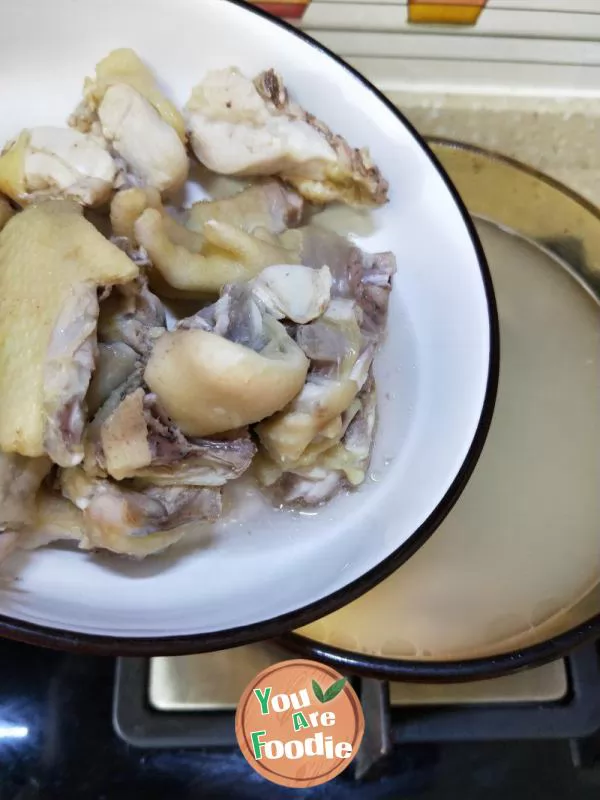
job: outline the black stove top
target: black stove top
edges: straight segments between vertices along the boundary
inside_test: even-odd
[[[0,645],[0,800],[58,799],[131,800],[132,795],[146,798],[232,798],[246,800],[290,797],[290,791],[268,784],[251,770],[235,746],[213,745],[180,747],[133,746],[116,733],[113,724],[113,701],[118,714],[120,700],[115,695],[115,660],[56,653],[4,641]],[[390,742],[380,739],[387,712],[381,701],[381,686],[371,683],[362,689],[371,715],[371,744],[389,751],[385,759],[372,758],[374,767],[360,780],[348,772],[331,784],[301,793],[301,797],[354,798],[378,800],[408,797],[424,800],[507,800],[596,800],[600,795],[600,719],[597,732],[592,734],[593,713],[600,709],[600,649],[585,648],[568,660],[570,691],[560,703],[519,709],[502,708],[507,721],[512,711],[528,713],[528,721],[522,716],[522,726],[510,723],[530,738],[514,739],[515,730],[498,729],[495,736],[477,734],[476,727],[483,724],[485,708],[392,710]],[[128,663],[128,687],[138,713],[154,714],[144,699],[144,682],[134,683],[134,671],[143,677],[143,664]],[[426,730],[437,720],[448,733],[435,740]]]

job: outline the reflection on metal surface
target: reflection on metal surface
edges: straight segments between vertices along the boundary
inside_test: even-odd
[[[165,712],[176,711],[180,712],[234,710],[246,686],[256,674],[272,664],[293,657],[289,652],[269,643],[264,643],[212,653],[180,657],[151,659],[148,695],[152,708]],[[392,705],[447,705],[454,704],[551,702],[561,700],[567,693],[568,685],[565,664],[561,660],[544,667],[498,679],[467,684],[451,685],[390,684],[390,700]],[[370,702],[376,704],[379,681],[363,681],[363,685],[373,688]],[[377,741],[383,753],[387,748],[384,730]]]
[[[393,750],[390,705],[390,688],[388,683],[370,679],[362,679],[360,697],[365,719],[365,734],[362,743],[355,760],[355,779],[360,780],[366,778],[372,779],[377,777],[383,770],[386,760],[391,754]]]
[[[459,705],[556,702],[563,699],[568,691],[568,679],[564,661],[557,661],[547,665],[527,671],[495,679],[463,684],[424,684],[390,683],[390,701],[392,706],[443,705]]]
[[[271,665],[293,657],[281,648],[270,644],[261,644],[198,655],[152,659],[150,663],[149,702],[155,709],[166,711],[174,711],[234,709],[249,681],[257,674]]]

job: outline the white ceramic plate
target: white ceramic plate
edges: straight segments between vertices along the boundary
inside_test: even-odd
[[[97,61],[115,47],[131,46],[154,68],[172,97],[182,105],[206,69],[235,65],[252,74],[274,65],[283,75],[296,99],[356,145],[368,145],[391,185],[391,203],[374,215],[374,231],[356,241],[370,251],[393,250],[399,266],[392,297],[388,340],[377,359],[380,405],[380,422],[370,481],[360,490],[308,515],[276,511],[250,498],[213,530],[203,530],[166,554],[140,563],[57,548],[17,556],[8,564],[20,581],[4,581],[0,593],[0,625],[6,634],[57,646],[81,646],[114,653],[173,653],[214,649],[276,635],[330,612],[371,588],[417,549],[434,530],[457,499],[481,451],[493,410],[498,373],[497,321],[489,273],[476,236],[463,207],[440,167],[398,112],[352,70],[310,40],[241,3],[218,0],[154,0],[124,3],[119,0],[4,0],[0,44],[0,140],[4,141],[28,125],[62,124],[80,98],[83,77],[92,74]]]

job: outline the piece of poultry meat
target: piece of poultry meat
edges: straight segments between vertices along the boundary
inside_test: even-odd
[[[377,418],[377,409],[375,383],[371,375],[343,420],[343,436],[338,443],[300,462],[290,470],[283,472],[271,461],[263,456],[258,465],[258,477],[264,485],[272,487],[279,502],[289,505],[318,505],[330,499],[342,489],[356,487],[364,482],[371,456]]]
[[[28,524],[18,530],[5,534],[13,539],[6,542],[8,546],[3,554],[2,539],[0,535],[0,562],[14,550],[34,550],[58,542],[77,542],[81,544],[84,540],[85,534],[82,512],[68,500],[56,493],[42,486],[31,506],[31,516]]]
[[[90,476],[101,477],[106,477],[106,472],[102,449],[101,435],[102,427],[106,421],[110,418],[127,398],[143,386],[143,361],[139,357],[132,372],[127,375],[126,379],[113,390],[104,401],[90,421],[86,430],[84,442],[84,453],[83,468]]]
[[[330,269],[326,265],[319,269],[314,269],[301,265],[277,265],[265,268],[250,284],[253,294],[276,319],[286,319],[299,324],[307,324],[321,315],[330,303],[332,280]]]
[[[49,459],[45,457],[37,458],[29,458],[16,454],[9,454],[0,452],[0,531],[15,531],[28,524],[33,520],[35,509],[35,499],[42,482],[50,471],[52,465]]]
[[[350,406],[367,379],[368,372],[374,353],[374,347],[364,341],[359,324],[359,310],[353,301],[336,299],[332,301],[319,321],[322,330],[331,329],[331,334],[323,337],[324,347],[340,346],[340,353],[323,354],[322,359],[313,364],[303,388],[286,409],[260,423],[256,428],[261,444],[275,462],[286,468],[294,466],[312,444],[339,439],[340,417]],[[319,346],[318,342],[313,342],[313,351]],[[318,336],[319,328],[314,327],[313,332]],[[299,327],[296,332],[297,338],[303,327]]]
[[[52,200],[28,207],[11,219],[0,233],[0,394],[4,408],[0,417],[0,449],[32,457],[48,454],[61,466],[70,466],[82,460],[83,452],[80,436],[85,415],[84,401],[93,368],[98,304],[97,291],[100,287],[130,282],[138,275],[138,268],[125,254],[107,240],[83,216],[81,206],[66,200]]]
[[[126,397],[107,419],[101,425],[99,434],[100,444],[97,454],[100,465],[112,477],[118,480],[129,478],[135,479],[137,484],[205,486],[220,486],[240,476],[250,467],[256,448],[247,434],[228,439],[187,439],[161,409],[155,396],[146,394],[142,387]]]
[[[44,394],[43,409],[45,417],[44,442],[45,451],[55,463],[64,466],[73,466],[81,462],[83,455],[83,436],[87,419],[87,407],[85,401],[96,358],[97,337],[96,332],[99,309],[97,290],[95,284],[81,284],[75,286],[62,307],[51,334],[44,364],[43,383]]]
[[[211,200],[194,203],[189,210],[186,226],[201,234],[206,223],[214,220],[228,223],[240,228],[248,233],[253,233],[259,228],[276,235],[282,233],[289,228],[295,228],[301,223],[304,209],[304,205],[302,197],[276,180],[268,180],[259,182],[228,198],[220,200]]]
[[[161,93],[152,74],[132,49],[123,48],[112,52],[97,65],[95,78],[86,80],[84,88],[84,99],[69,121],[71,126],[85,132],[91,130],[103,136],[124,165],[128,180],[157,189],[161,192],[173,191],[182,186],[187,178],[189,166],[185,145],[185,133],[183,119],[173,104]]]
[[[148,208],[161,212],[164,233],[173,244],[194,253],[201,253],[205,245],[204,228],[207,223],[218,222],[237,228],[249,235],[258,234],[259,240],[275,245],[279,244],[277,235],[301,222],[303,211],[303,201],[301,197],[277,181],[265,181],[249,187],[228,198],[217,200],[208,200],[195,203],[177,220],[164,206],[159,192],[150,188],[130,188],[121,190],[114,195],[111,205],[111,222],[115,241],[124,240],[123,246],[136,260],[149,262],[148,255],[136,238],[135,223]]]
[[[140,275],[134,281],[113,288],[109,296],[101,302],[98,326],[98,340],[105,344],[125,343],[143,359],[149,357],[154,341],[166,330],[166,311],[160,299],[149,289],[145,275]]]
[[[14,215],[15,211],[7,199],[0,194],[0,232],[6,224]]]
[[[275,264],[290,264],[299,262],[298,254],[294,250],[284,247],[276,236],[263,229],[256,229],[252,234],[229,222],[210,220],[203,225],[201,235],[184,227],[186,241],[182,242],[168,216],[156,208],[147,208],[134,224],[134,237],[147,254],[155,270],[159,273],[165,284],[160,291],[167,295],[169,286],[178,293],[185,292],[190,296],[203,297],[207,295],[216,295],[226,284],[246,281],[256,276],[264,267]],[[196,248],[190,249],[190,236],[196,237]]]
[[[89,417],[93,418],[115,390],[119,389],[136,370],[141,367],[141,359],[139,354],[124,342],[116,342],[108,343],[99,343],[95,368],[86,398],[86,403]]]
[[[308,368],[308,360],[281,324],[257,302],[247,283],[227,287],[217,303],[180,323],[177,329],[164,335],[157,340],[145,371],[146,383],[159,399],[166,412],[188,437],[208,436],[240,428],[265,418],[284,407],[302,389]]]
[[[335,134],[323,123],[291,101],[281,78],[274,70],[265,71],[252,81],[235,68],[211,71],[194,89],[185,111],[192,147],[198,159],[210,169],[220,174],[242,176],[261,176],[278,175],[313,203],[321,205],[339,200],[357,206],[381,205],[387,201],[388,184],[372,161],[367,149],[352,149],[342,137]]]
[[[94,137],[69,128],[45,126],[22,131],[16,140],[9,143],[0,156],[0,190],[18,204],[24,205],[47,198],[74,200],[86,206],[97,206],[107,201],[113,188],[117,173],[117,167],[105,144]]]
[[[214,488],[164,487],[131,488],[104,479],[92,478],[78,467],[61,471],[61,487],[63,494],[83,512],[85,535],[82,545],[84,549],[104,549],[117,553],[140,558],[163,551],[181,539],[189,529],[189,523],[214,522],[221,514],[221,495],[219,490]]]
[[[159,192],[148,188],[129,188],[116,193],[111,204],[111,222],[116,242],[138,263],[152,267],[149,273],[152,286],[164,297],[191,296],[203,297],[209,294],[217,294],[226,283],[251,279],[264,265],[296,262],[300,259],[292,247],[287,249],[281,245],[278,234],[301,221],[303,210],[302,198],[276,181],[267,181],[248,188],[226,199],[197,202],[184,214],[175,215],[164,207]]]
[[[16,550],[19,536],[17,533],[8,531],[9,532],[0,532],[0,564],[6,561]]]
[[[285,244],[299,251],[302,264],[317,269],[325,264],[329,267],[332,277],[332,298],[352,298],[363,311],[362,329],[366,333],[380,339],[385,330],[393,278],[397,269],[395,256],[390,252],[371,254],[363,251],[347,239],[331,231],[312,225],[301,229],[287,232],[284,237]]]

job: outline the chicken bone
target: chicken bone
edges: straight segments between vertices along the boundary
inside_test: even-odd
[[[249,468],[256,449],[249,436],[239,436],[234,439],[187,439],[161,409],[155,396],[146,394],[141,388],[126,397],[110,416],[103,422],[100,433],[102,456],[107,471],[114,479],[135,478],[137,483],[143,482],[158,485],[174,485],[220,486],[238,477]]]

